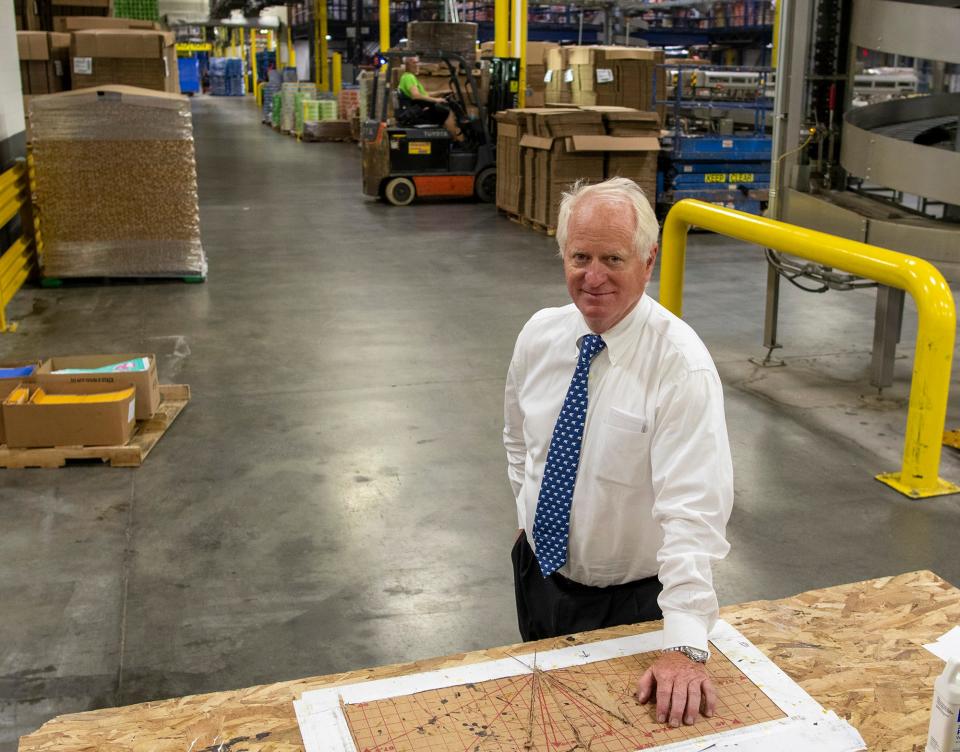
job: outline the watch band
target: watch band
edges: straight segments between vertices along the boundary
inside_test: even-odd
[[[696,648],[688,646],[676,646],[663,649],[662,652],[679,652],[681,653],[691,660],[698,663],[705,664],[709,657],[709,652]]]

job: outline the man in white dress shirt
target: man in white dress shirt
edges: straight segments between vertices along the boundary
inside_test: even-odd
[[[713,715],[716,698],[705,664],[709,656],[707,638],[719,611],[710,567],[730,550],[724,534],[733,499],[732,467],[719,378],[709,352],[691,328],[644,293],[657,255],[658,222],[640,188],[629,179],[615,178],[600,184],[574,187],[561,204],[556,234],[572,305],[541,310],[530,319],[518,337],[506,384],[504,441],[508,458],[508,474],[516,499],[520,533],[513,550],[518,618],[523,639],[530,640],[615,625],[664,618],[663,652],[638,682],[640,702],[656,700],[658,721],[676,726],[694,723],[700,714]],[[555,426],[569,439],[571,421],[583,427],[579,456],[574,455],[575,479],[565,502],[542,486]],[[586,413],[577,418],[567,391],[575,370],[587,381]],[[590,349],[585,358],[579,351],[586,338]],[[557,451],[569,460],[566,446]]]

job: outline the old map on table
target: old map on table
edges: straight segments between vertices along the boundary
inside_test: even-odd
[[[652,652],[546,671],[536,669],[530,674],[437,689],[383,700],[344,705],[344,712],[358,752],[499,752],[503,750],[629,752],[785,717],[782,711],[713,645],[709,669],[717,689],[718,705],[714,717],[675,729],[656,721],[654,704],[640,705],[634,695],[638,678],[658,655]]]
[[[770,752],[856,752],[866,748],[855,728],[822,707],[731,625],[719,620],[710,635],[711,655],[708,667],[717,690],[718,704],[714,717],[675,729],[655,721],[655,704],[639,705],[634,694],[638,678],[659,653],[663,633],[651,632],[533,653],[519,652],[475,663],[455,659],[431,662],[442,667],[420,673],[398,667],[394,676],[344,685],[325,686],[305,693],[294,704],[306,752],[625,752],[654,749],[676,752]]]

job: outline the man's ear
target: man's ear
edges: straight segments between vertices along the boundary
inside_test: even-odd
[[[652,268],[656,260],[657,255],[658,253],[659,247],[656,243],[650,252],[649,257],[647,263],[648,268]]]

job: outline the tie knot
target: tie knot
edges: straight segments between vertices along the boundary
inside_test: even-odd
[[[590,362],[600,352],[607,346],[600,335],[592,334],[588,334],[583,337],[581,341],[580,352],[580,356],[581,360],[585,358]]]

